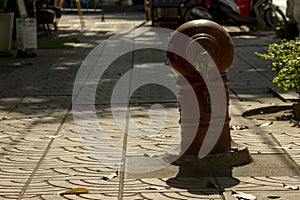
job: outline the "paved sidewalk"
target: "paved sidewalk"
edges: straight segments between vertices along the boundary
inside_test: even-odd
[[[235,168],[219,167],[213,163],[205,166],[188,168],[169,165],[159,158],[165,151],[177,146],[180,142],[178,118],[179,118],[177,99],[167,88],[153,84],[143,86],[133,94],[130,106],[130,117],[141,127],[127,136],[113,117],[110,104],[112,91],[119,79],[131,69],[150,72],[157,67],[167,68],[165,53],[159,50],[146,49],[127,53],[115,60],[104,73],[97,85],[95,98],[96,112],[101,130],[89,119],[86,124],[88,131],[83,127],[76,127],[72,110],[72,91],[77,73],[82,63],[89,69],[99,69],[111,58],[118,56],[122,49],[128,44],[145,47],[162,42],[153,30],[146,33],[147,37],[136,38],[127,33],[129,43],[115,40],[105,43],[104,39],[126,30],[136,34],[133,28],[145,25],[143,13],[128,13],[124,14],[107,14],[105,22],[101,22],[100,16],[94,15],[85,16],[86,28],[81,32],[78,16],[64,14],[59,25],[59,31],[50,37],[76,37],[80,42],[73,49],[38,50],[37,58],[0,58],[0,136],[1,140],[0,159],[0,199],[156,199],[238,199],[231,194],[242,192],[256,196],[258,200],[277,199],[298,199],[300,192],[295,187],[300,187],[300,143],[299,128],[295,127],[287,121],[279,121],[269,117],[251,119],[242,117],[243,113],[252,109],[277,105],[292,105],[285,101],[299,98],[292,93],[286,94],[277,89],[272,83],[273,72],[267,67],[269,63],[254,55],[255,51],[264,52],[269,44],[276,41],[270,32],[251,34],[234,33],[236,28],[226,27],[231,32],[235,47],[235,60],[228,74],[230,81],[230,107],[231,125],[236,126],[246,125],[247,129],[231,131],[231,135],[236,142],[246,145],[251,153],[253,160],[251,164]],[[78,187],[89,189],[89,194],[78,194],[60,195],[69,189]],[[160,110],[151,109],[153,118],[149,120],[149,110],[156,102],[165,107],[166,118],[162,119]],[[80,102],[84,109],[91,109],[90,96]],[[128,173],[123,177],[119,170],[125,160]],[[164,120],[162,131],[153,132],[148,125],[155,125],[158,130]],[[80,81],[87,81],[90,90],[95,82],[76,77]],[[167,82],[173,83],[174,76],[170,70]],[[89,53],[99,43],[107,46],[99,46],[88,56],[92,59],[85,60]],[[103,140],[104,136],[114,145],[120,148],[110,148],[112,145]],[[82,70],[89,77],[95,74]],[[149,79],[161,76],[154,73]],[[118,101],[120,108],[126,107]],[[138,84],[149,80],[141,79]]]

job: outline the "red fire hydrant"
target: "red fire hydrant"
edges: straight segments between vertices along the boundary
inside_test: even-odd
[[[226,73],[232,64],[234,53],[234,47],[231,38],[224,28],[216,23],[208,20],[195,20],[186,23],[178,27],[170,39],[167,56],[170,66],[174,69],[178,79],[177,86],[179,93],[180,116],[181,134],[181,150],[183,155],[189,155],[197,157],[205,157],[207,154],[212,155],[221,153],[238,151],[238,147],[233,143],[230,135],[228,107],[229,103],[229,95],[227,86],[228,80]],[[211,90],[224,91],[224,101],[213,107],[212,103],[215,98],[223,98],[212,94]],[[192,90],[197,98],[198,102],[191,102],[189,97],[186,95],[188,90]],[[204,65],[212,65],[202,55],[209,57],[214,64],[215,68]],[[199,110],[199,116],[195,118],[192,110]],[[194,66],[190,61],[194,60],[202,66]],[[183,39],[182,34],[186,35],[188,39]],[[199,50],[197,45],[204,48]],[[218,75],[221,81],[217,81]],[[224,110],[219,113],[218,110]],[[190,146],[186,147],[187,143]],[[182,81],[183,79],[188,81]]]

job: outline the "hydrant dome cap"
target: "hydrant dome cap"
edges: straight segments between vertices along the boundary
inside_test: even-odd
[[[230,36],[222,26],[212,21],[208,20],[201,19],[197,20],[190,21],[178,27],[176,31],[184,34],[192,38],[200,44],[211,56],[220,72],[226,72],[230,67],[232,63],[234,54],[234,50],[233,43]],[[171,38],[171,44],[172,42],[172,38],[175,38],[176,32]],[[188,44],[187,46],[181,48],[187,48]]]

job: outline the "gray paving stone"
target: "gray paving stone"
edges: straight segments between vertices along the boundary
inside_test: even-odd
[[[132,28],[143,23],[143,20],[128,19],[124,15],[123,19],[100,21],[100,16],[86,16],[86,29],[80,33],[80,21],[72,15],[61,18],[59,30],[55,36],[69,34],[81,40],[74,49],[52,50],[38,50],[38,58],[30,58],[21,64],[16,58],[0,60],[0,66],[5,65],[0,71],[1,82],[0,109],[0,166],[0,199],[17,199],[21,191],[25,192],[21,199],[117,199],[120,177],[105,180],[101,178],[117,172],[113,165],[120,167],[122,152],[106,148],[107,144],[92,123],[84,127],[89,130],[89,135],[85,135],[77,130],[74,124],[72,113],[68,113],[71,106],[73,84],[80,65],[96,67],[102,67],[98,60],[107,46],[102,49],[98,47],[91,52],[89,60],[83,61],[92,48],[115,33]],[[274,86],[271,82],[274,73],[267,67],[269,63],[254,55],[254,51],[266,51],[267,45],[275,40],[272,35],[234,38],[236,56],[229,72],[230,104],[231,125],[248,125],[249,129],[231,131],[232,138],[237,142],[247,146],[254,159],[252,164],[232,169],[213,167],[185,171],[181,168],[169,165],[161,169],[142,174],[127,173],[124,181],[123,199],[231,199],[230,190],[241,191],[255,195],[261,199],[268,199],[279,196],[283,199],[296,199],[300,192],[283,188],[283,183],[287,185],[300,185],[298,172],[293,164],[299,165],[299,130],[285,122],[274,122],[267,127],[256,126],[267,122],[263,120],[251,120],[241,117],[242,113],[250,109],[282,103],[269,91],[269,87]],[[157,164],[156,155],[160,155],[180,144],[180,130],[178,106],[176,98],[169,90],[153,84],[144,86],[135,92],[131,100],[130,115],[139,127],[130,131],[127,138],[127,166]],[[165,52],[145,50],[123,55],[112,64],[98,84],[96,95],[96,111],[98,122],[106,136],[115,145],[119,147],[123,145],[124,131],[119,127],[112,115],[110,102],[112,90],[119,78],[131,68],[146,68],[165,67]],[[161,113],[155,111],[150,122],[148,109],[155,103],[159,103],[165,107],[166,115],[163,128],[157,128],[161,123]],[[89,194],[61,196],[57,194],[73,187],[85,187],[90,190]],[[118,56],[122,48],[118,48],[108,56]],[[90,97],[86,96],[83,103],[90,107]],[[145,80],[138,73],[137,82],[142,84]],[[170,79],[175,75],[169,72],[167,82],[174,82]],[[151,41],[143,41],[145,46],[159,36],[154,35]],[[157,78],[162,74],[155,74],[148,79]],[[46,64],[45,59],[50,54],[51,58]],[[18,64],[11,69],[6,66]],[[83,141],[88,142],[90,149]],[[86,77],[78,81],[84,82]],[[155,128],[147,127],[152,124]],[[97,158],[93,153],[101,157]]]
[[[239,141],[239,143],[244,145],[248,147],[252,155],[253,154],[283,154],[284,152],[273,139],[268,132],[259,131],[251,130],[234,130],[236,131],[231,131],[231,135],[234,141]]]
[[[231,190],[251,194],[255,196],[259,199],[270,199],[273,197],[271,196],[281,197],[278,199],[297,199],[299,196],[299,190],[292,190],[285,188],[283,184],[290,185],[299,185],[299,177],[289,177],[282,176],[278,177],[246,177],[242,178],[238,177],[240,181],[240,182],[237,186],[230,188],[226,189],[225,193],[224,194],[226,198],[227,199],[232,200],[237,198],[233,198],[231,194]],[[219,179],[221,185],[227,181],[225,180]]]

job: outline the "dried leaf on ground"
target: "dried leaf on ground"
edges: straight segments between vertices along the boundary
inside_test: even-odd
[[[53,139],[61,137],[63,135],[50,135],[46,136],[46,138]]]
[[[172,134],[160,134],[156,136],[159,138],[171,138],[172,136]]]
[[[109,175],[101,177],[102,180],[107,180],[112,179],[118,177],[118,171],[115,172]]]
[[[283,187],[287,189],[294,190],[299,190],[299,186],[287,185],[283,183]]]
[[[159,157],[159,155],[155,154],[148,153],[144,153],[144,157]]]
[[[231,125],[228,127],[232,130],[238,130],[249,129],[249,127],[245,125]]]
[[[168,190],[172,188],[169,186],[149,186],[144,189],[149,190],[162,190],[167,189]]]
[[[232,196],[235,197],[240,200],[257,200],[256,196],[255,196],[251,194],[244,193],[242,192],[232,191]]]
[[[268,126],[274,123],[272,122],[274,121],[270,121],[262,124],[260,124],[256,126],[264,127]]]
[[[59,194],[61,195],[75,195],[84,194],[88,194],[89,192],[90,191],[86,188],[80,187],[82,188],[75,188],[69,189],[66,191]]]
[[[275,147],[273,148],[275,149],[292,149],[292,146],[277,146]]]
[[[278,196],[270,195],[272,196],[267,196],[268,199],[280,199],[282,197]]]
[[[162,134],[163,133],[159,134],[156,134],[147,136],[147,135],[141,137],[144,138],[171,138],[174,136],[171,134],[164,134],[166,133]]]

